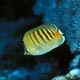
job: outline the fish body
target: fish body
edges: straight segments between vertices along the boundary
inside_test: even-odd
[[[56,28],[58,27],[53,24],[46,23],[48,24],[43,24],[26,32],[24,35],[23,39],[24,45],[24,55],[42,55],[58,47],[65,41],[65,36],[64,38],[63,34],[60,29]]]

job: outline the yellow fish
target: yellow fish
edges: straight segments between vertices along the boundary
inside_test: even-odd
[[[53,24],[46,23],[48,24],[43,24],[35,28],[30,30],[25,33],[23,38],[24,46],[24,55],[36,55],[34,56],[38,55],[42,55],[52,50],[53,49],[57,48],[58,47],[65,41],[65,36],[64,38],[63,34],[60,29],[56,28],[58,27]]]

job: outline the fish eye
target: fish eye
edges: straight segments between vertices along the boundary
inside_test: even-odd
[[[63,34],[60,29],[58,30],[61,35],[63,35]]]
[[[27,49],[24,51],[28,52]]]

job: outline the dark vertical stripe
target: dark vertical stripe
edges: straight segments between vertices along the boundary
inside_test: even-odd
[[[33,32],[33,35],[35,39],[37,42],[38,43],[40,44],[39,39],[35,36],[39,36],[34,33],[36,32]]]
[[[45,28],[50,37],[53,39],[54,34],[53,36],[51,35],[52,32],[51,31],[49,28],[50,32],[48,31],[48,28]],[[51,33],[50,33],[51,32]]]
[[[45,33],[43,29],[41,29],[42,32],[45,36],[47,40],[50,40],[46,33]]]
[[[39,36],[45,44],[45,42],[46,42],[43,37],[40,33],[38,29],[37,32]],[[42,31],[41,28],[40,30]],[[43,35],[44,35],[44,34],[43,33]]]
[[[49,28],[52,33],[54,36],[55,38],[55,34],[54,31],[50,28]]]
[[[31,32],[29,35],[31,40],[35,46],[36,46],[35,42],[32,37],[31,34]]]

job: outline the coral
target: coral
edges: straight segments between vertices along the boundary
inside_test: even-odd
[[[4,69],[0,70],[0,80],[44,80],[48,79],[48,76],[51,71],[52,70],[50,65],[47,63],[39,63],[41,64],[37,64],[34,69],[35,70],[31,70],[26,67],[19,67],[15,69],[11,68],[12,67]]]
[[[41,0],[37,0],[37,1],[33,9],[34,13],[34,14],[38,15],[42,14],[43,15],[43,19],[42,22],[45,23],[52,23],[56,24],[59,28],[61,28],[66,38],[66,44],[69,45],[71,53],[72,53],[76,54],[80,52],[80,0],[43,0],[45,1]],[[69,67],[70,71],[72,69],[80,68],[80,55],[76,55],[72,61],[70,65],[70,69]],[[80,77],[80,75],[76,75],[79,77]],[[65,76],[63,76],[61,77],[58,78],[61,78]]]
[[[40,15],[38,14],[43,14],[43,21],[44,23],[48,22],[49,23],[53,23],[57,25],[57,26],[61,28],[65,35],[67,44],[68,44],[72,53],[74,53],[76,50],[79,51],[80,43],[80,35],[79,37],[80,29],[79,30],[80,22],[80,14],[79,16],[80,12],[80,4],[79,6],[80,1],[78,0],[72,1],[74,0],[43,0],[45,1],[41,0],[37,0],[37,1],[33,9],[35,14]]]
[[[72,70],[68,73],[66,75],[58,76],[51,79],[53,80],[79,80],[80,78],[80,69],[74,69]]]
[[[76,74],[77,78],[80,78],[80,73],[79,75],[80,69],[80,57],[79,53],[80,49],[80,40],[79,42],[80,36],[79,37],[80,31],[80,27],[79,29],[80,23],[80,1],[78,0],[36,0],[38,1],[32,0],[0,0],[0,80],[51,80],[52,78],[53,77],[57,79],[57,78],[61,79],[74,78]],[[70,49],[71,53],[78,53],[71,62],[71,64],[70,61],[69,57],[75,54],[69,54],[70,52],[68,54],[65,45],[65,43],[60,47],[52,51],[45,55],[41,56],[31,57],[33,56],[24,56],[23,53],[23,41],[22,43],[23,34],[28,30],[36,26],[38,26],[43,23],[53,23],[61,29],[64,34],[66,38],[66,44],[69,45]],[[69,69],[70,70],[69,72],[65,69]],[[58,75],[60,75],[62,76],[54,77]],[[68,65],[68,64],[70,63],[70,68]],[[62,75],[63,73],[65,75]],[[40,16],[35,16],[38,15]],[[33,5],[34,3],[34,7]],[[33,8],[33,12],[32,10]],[[34,11],[34,15],[33,13]],[[67,63],[68,61],[69,63]]]

